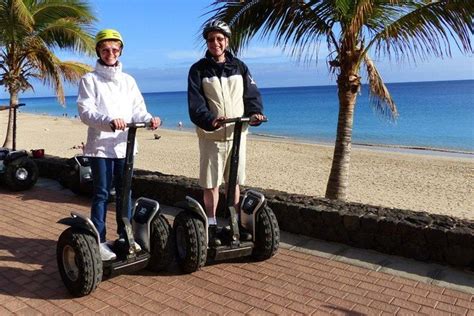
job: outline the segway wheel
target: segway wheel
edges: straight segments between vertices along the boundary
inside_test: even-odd
[[[56,252],[57,256],[57,263],[61,277],[66,287],[71,294],[76,297],[81,297],[89,294],[95,290],[102,279],[103,273],[103,269],[102,262],[96,238],[88,231],[71,227],[65,230],[60,236],[58,240]]]
[[[32,187],[37,181],[39,174],[39,170],[35,162],[28,158],[24,157],[17,161],[10,162],[7,166],[5,176],[5,182],[8,188],[13,191],[19,191],[26,190]]]
[[[197,271],[205,265],[207,258],[207,247],[205,237],[205,226],[202,220],[197,217],[197,216],[186,211],[181,211],[175,218],[173,227],[175,236],[176,250],[177,255],[176,257],[179,267],[186,273],[191,273]]]
[[[258,212],[256,216],[255,239],[255,245],[252,253],[252,257],[257,260],[265,260],[271,258],[277,251],[279,246],[280,236],[279,226],[275,215],[271,208],[265,206]]]
[[[151,231],[151,238],[150,242],[151,250],[150,254],[151,256],[150,260],[148,264],[147,269],[151,271],[158,272],[165,269],[171,262],[173,258],[173,253],[172,238],[170,238],[171,227],[169,223],[165,217],[159,214],[151,221],[150,227]]]
[[[61,171],[59,178],[59,183],[64,187],[70,189],[73,193],[78,194],[80,194],[79,171],[73,166],[69,166],[69,165],[64,169]]]

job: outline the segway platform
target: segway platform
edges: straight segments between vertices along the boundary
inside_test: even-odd
[[[117,255],[117,260],[105,261],[103,263],[103,274],[107,277],[111,277],[120,274],[124,274],[132,272],[143,269],[147,268],[151,255],[143,250],[133,256],[128,258],[126,257]]]
[[[239,244],[234,246],[230,245],[224,245],[216,247],[210,247],[208,251],[208,255],[210,259],[218,261],[227,260],[236,258],[240,257],[249,256],[252,254],[254,246],[254,242],[242,242],[242,240]]]

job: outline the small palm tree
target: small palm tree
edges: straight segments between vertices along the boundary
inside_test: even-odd
[[[472,45],[474,0],[288,0],[217,1],[213,2],[210,20],[220,19],[228,22],[233,30],[231,48],[236,52],[249,43],[250,39],[258,34],[263,38],[275,35],[275,44],[280,45],[299,59],[311,60],[318,55],[317,46],[326,43],[330,53],[327,57],[329,68],[337,77],[339,108],[338,124],[332,166],[326,191],[326,197],[332,199],[345,199],[347,194],[354,110],[358,93],[361,87],[360,67],[365,64],[372,105],[380,112],[394,120],[398,116],[396,107],[369,53],[378,56],[384,55],[398,62],[423,60],[430,56],[440,57],[451,56],[451,46],[455,44],[463,53],[473,53]]]
[[[38,79],[44,83],[52,86],[61,104],[65,103],[63,81],[76,82],[91,68],[84,64],[72,61],[62,61],[55,55],[54,50],[59,49],[67,49],[73,52],[85,52],[89,54],[94,54],[94,40],[90,32],[92,24],[97,19],[92,15],[90,6],[83,1],[75,0],[0,0],[0,82],[10,94],[10,108],[19,103],[19,93],[33,88],[31,81],[32,77]],[[6,137],[3,147],[10,147],[12,142],[13,117],[11,108],[10,110]]]

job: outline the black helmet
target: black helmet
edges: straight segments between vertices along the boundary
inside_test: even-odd
[[[218,20],[214,20],[206,24],[203,30],[203,35],[204,39],[207,39],[207,35],[211,32],[216,31],[223,33],[226,37],[230,38],[231,36],[231,31],[229,27],[225,22]]]

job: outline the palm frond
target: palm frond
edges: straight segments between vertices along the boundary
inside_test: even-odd
[[[39,32],[38,36],[42,38],[49,47],[57,47],[63,49],[69,49],[75,52],[86,52],[91,56],[95,55],[95,46],[94,37],[89,33],[87,33],[78,25],[76,20],[69,18],[61,18],[45,25]]]
[[[351,24],[349,25],[348,30],[354,34],[359,34],[362,27],[366,22],[372,14],[374,8],[374,4],[373,1],[369,0],[361,0],[356,2],[357,3],[354,12],[354,14],[351,20]]]
[[[315,45],[307,45],[319,42],[322,38],[326,39],[327,34],[331,32],[331,24],[333,11],[329,1],[289,1],[253,0],[245,5],[239,6],[224,4],[220,1],[216,1],[212,4],[217,7],[209,12],[213,16],[207,20],[220,19],[232,23],[233,34],[230,45],[232,50],[236,52],[248,45],[250,39],[259,34],[261,38],[265,38],[270,34],[275,34],[275,45],[279,45],[285,50],[291,47],[290,54],[300,58],[304,53],[311,52]]]
[[[83,75],[93,70],[93,69],[94,68],[89,65],[83,63],[72,61],[61,61],[63,62],[59,62],[59,67],[63,78],[67,81],[73,83],[77,83]]]
[[[12,0],[10,1],[3,1],[0,7],[0,44],[4,45],[15,39],[21,38],[26,34],[32,30],[34,23],[32,16],[23,0]]]
[[[12,13],[10,17],[12,20],[16,20],[28,30],[31,30],[33,26],[34,22],[34,18],[33,18],[24,1],[20,0],[12,0],[11,9],[12,7]]]
[[[93,24],[96,20],[88,3],[80,0],[0,0],[0,44],[2,48],[0,52],[0,60],[2,64],[2,84],[13,94],[32,88],[29,82],[30,78],[37,78],[54,89],[61,104],[65,101],[63,85],[63,81],[77,82],[82,75],[91,69],[86,65],[73,62],[62,62],[54,53],[54,48],[69,49],[75,52],[81,52],[94,53],[94,39],[91,33]]]
[[[451,39],[463,53],[473,53],[472,38],[473,31],[474,1],[470,0],[458,0],[426,1],[421,0],[413,1],[398,1],[394,0],[380,8],[391,13],[388,20],[385,15],[386,21],[383,28],[378,29],[368,47],[375,45],[376,54],[386,54],[389,58],[393,55],[398,61],[406,58],[410,60],[425,59],[429,56],[442,57],[451,55]]]
[[[32,11],[35,21],[40,21],[43,23],[48,23],[63,18],[72,18],[78,21],[82,24],[90,24],[98,20],[96,18],[92,13],[89,3],[83,1],[73,0],[64,1],[48,0],[42,0],[44,1],[38,2],[32,7]]]
[[[43,1],[32,9],[32,13],[36,23],[35,27],[38,36],[42,38],[51,47],[56,47],[70,49],[75,52],[86,52],[92,56],[95,52],[94,46],[93,30],[92,26],[96,19],[91,13],[89,5],[85,2],[74,0],[62,1],[52,0]]]
[[[373,108],[379,113],[393,121],[398,117],[398,112],[395,104],[374,63],[367,54],[364,56],[364,60],[368,77],[368,83],[370,95],[370,103]]]

